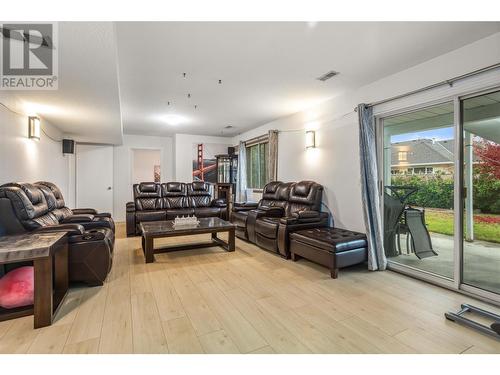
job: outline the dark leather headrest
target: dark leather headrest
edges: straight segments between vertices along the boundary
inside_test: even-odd
[[[133,185],[134,199],[143,198],[160,198],[161,196],[161,187],[159,184],[153,183],[142,183]]]
[[[53,183],[45,181],[39,181],[34,184],[39,187],[44,186],[50,189],[54,196],[56,200],[56,208],[61,208],[65,207],[65,202],[61,190]]]
[[[47,186],[36,183],[35,185],[41,190],[46,200],[49,212],[50,211],[59,208],[57,202],[57,200],[52,190]]]
[[[10,183],[2,185],[0,188],[2,191],[1,196],[5,196],[10,200],[18,218],[24,220],[33,219],[45,215],[48,211],[48,206],[43,193],[39,188],[32,184],[26,183]]]
[[[301,181],[292,185],[289,200],[290,202],[299,203],[310,205],[317,205],[321,203],[321,199],[323,188],[323,186],[312,181]]]
[[[282,183],[281,181],[272,181],[265,185],[263,189],[263,193],[262,198],[268,200],[277,200],[278,196],[277,192],[279,187]]]
[[[169,182],[167,183],[162,184],[162,188],[163,196],[168,197],[181,196],[185,196],[187,193],[186,183],[176,182]]]
[[[294,184],[292,192],[293,195],[299,197],[307,197],[314,182],[310,181],[301,181]]]
[[[30,202],[34,205],[40,204],[41,203],[45,203],[45,201],[44,196],[42,192],[38,187],[33,184],[29,183],[9,183],[2,186],[14,186],[20,188],[26,195]]]
[[[289,198],[290,189],[293,184],[294,183],[289,182],[287,183],[282,183],[278,186],[277,191],[276,190],[278,200],[285,201],[287,201]]]
[[[208,185],[208,184],[203,181],[196,181],[191,183],[192,189],[192,190],[197,191],[205,190],[209,190]]]
[[[156,184],[153,182],[141,182],[139,185],[139,190],[142,192],[156,192]]]
[[[187,184],[188,189],[187,190],[188,195],[195,196],[211,196],[211,189],[210,184],[203,181],[196,181],[189,184]]]

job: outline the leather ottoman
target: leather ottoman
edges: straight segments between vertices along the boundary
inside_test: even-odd
[[[365,234],[337,228],[324,227],[322,228],[306,229],[295,232],[290,235],[290,248],[292,260],[296,261],[302,257],[329,268],[333,279],[338,277],[338,269],[349,266],[365,262],[367,259],[367,242]]]

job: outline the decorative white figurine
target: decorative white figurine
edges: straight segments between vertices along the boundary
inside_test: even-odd
[[[187,217],[183,215],[182,217],[176,216],[175,220],[174,221],[174,226],[194,226],[199,224],[200,223],[196,216],[195,215],[191,216],[188,215]]]

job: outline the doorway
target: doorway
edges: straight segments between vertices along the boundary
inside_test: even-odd
[[[160,149],[132,149],[132,169],[131,174],[132,180],[132,184],[135,184],[143,182],[154,182],[161,183],[161,160],[162,154]]]
[[[108,146],[76,143],[76,206],[79,208],[93,208],[101,212],[113,213],[113,146]]]

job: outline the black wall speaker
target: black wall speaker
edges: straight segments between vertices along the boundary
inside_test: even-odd
[[[229,155],[233,155],[235,152],[235,147],[228,147],[228,153]]]
[[[62,142],[62,150],[63,154],[74,154],[74,146],[75,144],[74,140],[67,139],[63,139]]]

